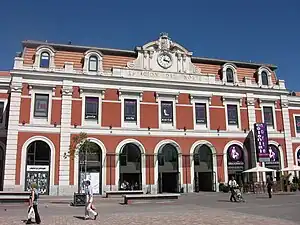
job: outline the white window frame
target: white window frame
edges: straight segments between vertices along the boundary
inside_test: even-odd
[[[193,106],[193,118],[194,130],[210,130],[210,120],[209,109],[211,101],[211,99],[210,97],[204,98],[206,97],[202,97],[192,96],[191,102]],[[196,104],[198,103],[202,104],[201,103],[206,105],[206,124],[197,124],[196,121]]]
[[[169,93],[171,94],[156,93],[156,100],[158,103],[158,113],[159,125],[159,129],[176,129],[176,119],[177,121],[176,114],[176,103],[178,103],[178,99],[179,93]],[[173,122],[172,124],[164,123],[161,122],[161,102],[165,102],[164,101],[172,102],[173,104]]]
[[[102,102],[104,94],[103,93],[87,92],[83,92],[85,93],[81,93],[80,97],[82,98],[82,126],[100,127],[101,127],[102,121],[101,122],[102,116]],[[98,117],[97,122],[95,119],[94,121],[88,120],[85,119],[85,109],[86,97],[97,97],[99,101],[98,104]]]
[[[276,113],[275,108],[275,104],[273,103],[260,103],[260,106],[262,115],[262,119],[263,123],[265,122],[264,113],[263,107],[272,107],[273,117],[273,127],[272,127],[268,125],[267,127],[268,131],[276,131],[277,129]]]
[[[268,68],[264,67],[260,67],[257,72],[258,78],[258,85],[263,88],[268,88],[273,86],[272,79],[272,74],[270,70]],[[268,85],[262,85],[262,72],[266,72],[268,76]]]
[[[238,82],[237,70],[235,65],[230,63],[227,63],[222,66],[222,78],[223,84],[234,85],[238,84],[239,80]],[[233,72],[233,83],[229,83],[227,82],[227,78],[226,71],[228,68],[232,70]]]
[[[0,129],[5,128],[6,124],[7,115],[7,111],[5,111],[9,109],[7,108],[8,100],[9,99],[2,98],[0,98],[0,102],[3,102],[4,103],[3,110],[3,114],[2,123],[0,123],[0,128],[2,128]]]
[[[54,93],[52,89],[50,86],[51,89],[47,90],[43,89],[34,89],[30,90],[31,100],[30,120],[30,123],[33,124],[45,125],[49,125],[51,124],[52,110],[52,98],[54,94]],[[48,117],[46,118],[35,118],[34,116],[35,104],[35,100],[36,94],[47,94],[49,95],[48,110]]]
[[[225,103],[225,112],[226,126],[226,130],[229,131],[240,131],[241,129],[241,109],[240,111],[241,104],[241,100],[226,100]],[[235,105],[237,106],[238,120],[238,125],[229,125],[228,122],[228,113],[227,106],[230,105]]]
[[[295,137],[300,137],[300,133],[297,133],[296,124],[296,117],[300,117],[300,114],[293,114],[294,124]]]
[[[55,51],[52,47],[48,46],[41,46],[37,48],[35,55],[35,60],[33,66],[34,69],[43,71],[47,71],[55,69],[54,56],[55,58]],[[40,63],[41,55],[43,52],[47,52],[49,55],[49,68],[46,68],[40,67]]]
[[[121,100],[121,127],[124,128],[140,128],[140,103],[142,100],[142,92],[132,92],[119,90],[119,100]],[[136,122],[134,122],[124,121],[124,113],[125,99],[129,99],[136,100],[137,104],[136,106],[137,108]]]
[[[98,75],[103,74],[103,56],[101,52],[94,50],[90,50],[86,52],[84,56],[83,73],[91,75]],[[97,67],[98,65],[97,71],[89,71],[89,60],[91,56],[93,56],[97,57],[98,61]]]

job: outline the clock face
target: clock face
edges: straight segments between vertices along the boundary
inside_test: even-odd
[[[166,53],[160,53],[162,54],[158,55],[158,63],[161,67],[165,68],[165,69],[170,67],[172,64],[172,58],[170,54]]]

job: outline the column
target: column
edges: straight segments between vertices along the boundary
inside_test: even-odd
[[[292,142],[291,131],[289,114],[288,105],[288,96],[284,95],[282,95],[281,98],[281,104],[283,121],[284,133],[285,142],[286,154],[287,162],[288,166],[290,166],[294,165],[294,158],[293,153]],[[285,165],[281,165],[282,169],[284,166]]]
[[[22,185],[17,185],[16,184],[16,164],[21,162],[19,162],[16,157],[17,156],[18,140],[18,131],[20,111],[21,98],[22,86],[22,77],[13,77],[11,85],[11,92],[10,103],[8,123],[7,140],[6,149],[4,179],[4,191],[24,191]],[[20,184],[24,184],[24,181],[20,181]],[[19,176],[20,178],[20,173]]]
[[[59,177],[59,195],[69,195],[76,191],[76,183],[73,188],[69,183],[70,167],[70,157],[64,158],[64,154],[68,153],[70,145],[71,131],[71,117],[72,99],[73,85],[72,81],[65,80],[63,81],[62,98],[61,122],[60,145],[60,154]]]

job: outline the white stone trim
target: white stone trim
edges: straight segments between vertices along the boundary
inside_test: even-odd
[[[106,190],[106,158],[107,150],[103,142],[98,139],[90,137],[86,138],[91,142],[97,144],[101,150],[102,158],[101,167],[102,165],[101,174],[102,178],[101,176],[102,182],[101,180],[102,186],[102,193],[99,194],[103,194]],[[79,180],[79,158],[78,154],[75,154],[74,161],[74,184],[77,188],[78,190]],[[77,145],[76,151],[78,151],[78,147]],[[70,159],[65,159],[68,160]]]
[[[8,106],[8,99],[6,98],[0,98],[0,102],[3,102],[4,103],[3,110],[3,114],[2,123],[0,123],[0,129],[4,129],[6,125],[7,115],[9,114],[7,114],[8,112],[6,111],[10,109],[6,106]],[[1,143],[0,145],[1,147]]]
[[[193,190],[195,185],[194,178],[194,158],[193,156],[196,148],[201,145],[207,145],[210,149],[212,154],[213,164],[213,170],[214,174],[216,181],[215,179],[216,190],[213,190],[218,192],[219,190],[218,172],[217,159],[217,152],[215,148],[209,141],[204,140],[200,140],[195,142],[194,142],[191,148],[190,149],[190,155],[191,155],[190,159],[191,163],[190,162],[191,168],[190,167],[191,175],[191,180],[192,188]]]
[[[178,93],[177,95],[175,94],[172,96],[161,95],[157,94],[158,108],[159,129],[176,129],[176,119],[177,121],[176,114],[176,103],[178,99]],[[172,102],[173,108],[173,122],[172,124],[164,123],[161,122],[161,102],[164,101]]]
[[[227,81],[226,71],[227,69],[231,69],[233,72],[233,84],[237,84],[239,82],[238,79],[237,74],[237,70],[235,65],[231,63],[227,63],[223,65],[222,68],[222,78],[223,84],[230,84]]]
[[[258,80],[258,84],[261,88],[262,87],[266,88],[271,87],[273,86],[272,79],[272,74],[270,70],[268,69],[270,68],[264,67],[260,67],[257,72]],[[266,72],[268,76],[268,85],[262,85],[262,72]]]
[[[98,75],[103,74],[103,60],[102,53],[96,50],[88,50],[84,55],[83,73],[85,74],[92,75]],[[89,60],[91,56],[96,56],[98,60],[97,66],[98,65],[97,71],[89,71]]]
[[[272,107],[273,119],[273,123],[274,123],[273,127],[269,126],[267,126],[268,131],[277,131],[277,122],[276,117],[275,104],[273,103],[260,103],[260,107],[262,115],[262,119],[263,123],[265,121],[264,116],[263,106],[264,107]]]
[[[146,151],[142,143],[139,141],[135,139],[125,139],[118,144],[115,150],[116,156],[115,161],[116,159],[115,176],[115,190],[118,190],[118,187],[120,175],[120,170],[119,155],[123,149],[126,144],[134,144],[140,149],[141,155],[141,164],[142,182],[142,189],[146,194],[146,161],[145,157],[146,155]]]
[[[210,130],[210,110],[209,110],[211,102],[211,97],[207,97],[207,98],[204,97],[192,96],[191,101],[193,108],[193,120],[194,130]],[[204,103],[206,106],[206,124],[197,124],[196,121],[196,104],[199,103]]]
[[[91,91],[85,92],[84,90],[84,92],[80,94],[80,96],[82,99],[82,126],[94,127],[98,127],[101,126],[102,116],[102,101],[104,94],[103,92],[99,93],[96,93]],[[98,119],[93,121],[89,121],[85,119],[85,107],[86,97],[97,97],[99,101],[98,104]]]
[[[158,192],[158,171],[158,157],[157,157],[159,150],[163,148],[166,144],[170,144],[174,146],[178,153],[178,171],[180,174],[180,184],[182,187],[183,183],[183,177],[182,158],[182,152],[180,147],[178,143],[173,140],[169,139],[166,139],[161,141],[155,146],[154,153],[155,157],[154,159],[155,163],[154,170],[154,191],[155,189],[157,194]]]
[[[225,112],[226,126],[226,130],[229,131],[234,131],[241,130],[241,116],[240,107],[240,103],[236,101],[226,101],[225,106]],[[236,105],[237,107],[238,124],[236,125],[229,125],[228,122],[228,109],[227,111],[228,105]]]
[[[43,124],[48,125],[51,123],[52,109],[52,104],[53,90],[41,89],[32,89],[28,92],[31,96],[31,101],[30,120],[30,124]],[[46,118],[36,118],[34,117],[35,103],[36,94],[47,94],[49,95],[48,104],[48,117]]]
[[[239,141],[234,140],[229,142],[225,145],[223,152],[223,156],[224,172],[224,177],[225,183],[228,183],[229,179],[228,178],[228,173],[227,156],[227,151],[230,146],[235,144],[236,145],[240,146],[242,148],[244,155],[244,167],[246,171],[248,168],[248,159],[249,161],[247,149],[245,148],[244,147],[243,143],[242,143]]]
[[[37,70],[45,71],[45,72],[54,70],[55,68],[54,58],[55,56],[55,51],[51,46],[47,46],[43,45],[43,46],[38,47],[35,54],[35,58],[33,66],[34,69]],[[43,52],[47,52],[48,53],[50,58],[49,59],[49,68],[40,68],[40,61],[41,55]]]
[[[300,133],[297,133],[296,124],[296,117],[300,117],[300,114],[293,114],[293,118],[294,126],[295,137],[300,137]]]
[[[42,141],[46,143],[49,147],[51,152],[50,157],[50,165],[49,171],[50,175],[49,184],[49,194],[57,192],[55,191],[57,190],[53,190],[54,186],[54,177],[56,168],[55,165],[55,146],[51,140],[46,137],[42,136],[33,136],[26,140],[22,147],[21,155],[21,159],[20,163],[21,163],[20,169],[21,167],[20,176],[20,182],[22,190],[24,191],[25,185],[25,176],[27,161],[27,149],[30,144],[35,141]]]
[[[119,98],[121,101],[121,126],[122,128],[126,127],[127,128],[140,128],[140,106],[142,95],[142,93],[138,92],[129,92],[120,90],[119,93]],[[129,99],[136,100],[137,104],[136,106],[137,108],[136,122],[129,122],[124,120],[124,105],[125,99]]]

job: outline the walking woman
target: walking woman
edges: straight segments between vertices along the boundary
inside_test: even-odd
[[[38,206],[38,194],[37,185],[34,183],[32,183],[31,186],[31,191],[30,198],[29,202],[30,204],[28,212],[29,212],[33,209],[30,208],[33,208],[35,216],[35,222],[40,225],[41,221],[39,214],[37,204]],[[31,217],[29,216],[27,221],[26,224],[32,224]]]

